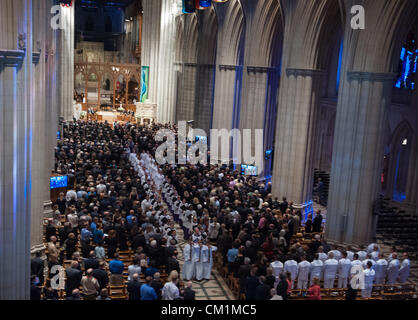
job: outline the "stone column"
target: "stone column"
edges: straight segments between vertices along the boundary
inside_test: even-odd
[[[231,130],[233,127],[234,118],[235,90],[237,71],[238,66],[234,65],[218,65],[216,73],[215,92],[213,111],[212,122],[211,128],[216,129],[224,129]]]
[[[343,82],[338,103],[330,188],[326,227],[326,238],[336,242],[356,244],[364,244],[371,240],[372,230],[372,210],[373,202],[377,199],[380,189],[380,180],[384,143],[384,126],[391,97],[394,75],[386,73],[360,72],[347,72],[347,80]]]
[[[209,134],[211,122],[214,93],[215,67],[215,65],[211,64],[199,64],[198,67],[196,81],[196,95],[195,112],[194,110],[195,118],[195,123],[194,127],[199,128],[205,130]]]
[[[175,56],[176,48],[175,44],[176,38],[176,29],[175,18],[179,11],[179,3],[175,0],[163,0],[161,6],[160,42],[159,47],[158,74],[157,113],[157,121],[162,123],[175,122],[175,87],[176,82],[174,68]]]
[[[320,79],[322,72],[318,70],[298,69],[286,69],[286,75],[282,76],[279,94],[278,113],[277,117],[275,151],[274,158],[274,168],[272,180],[274,196],[285,197],[297,205],[301,206],[311,200],[312,196],[313,178],[313,139],[315,135],[315,128],[318,111],[318,98]]]
[[[0,90],[2,94],[0,104],[0,127],[2,132],[0,142],[0,284],[0,299],[20,300],[29,299],[30,295],[30,239],[32,174],[32,144],[33,134],[32,121],[33,117],[32,82],[32,0],[3,0],[1,5],[0,18],[0,30],[9,30],[0,34]]]
[[[74,41],[75,19],[75,0],[71,7],[61,7],[61,17],[63,20],[63,29],[58,31],[59,37],[59,42],[58,46],[59,50],[58,61],[59,70],[58,74],[59,92],[60,96],[59,97],[60,112],[59,116],[63,117],[65,121],[71,121],[73,117],[74,81]]]
[[[32,95],[34,107],[33,128],[33,148],[35,151],[32,158],[32,167],[33,171],[32,178],[33,189],[31,195],[31,252],[41,251],[45,249],[42,239],[42,234],[43,230],[42,223],[44,207],[44,191],[48,186],[48,177],[45,169],[47,165],[45,160],[50,153],[48,146],[46,132],[47,125],[46,116],[46,103],[48,96],[46,88],[47,79],[46,76],[46,61],[45,57],[46,47],[46,38],[47,28],[50,28],[49,23],[48,14],[50,9],[47,5],[47,1],[35,1],[33,4],[33,38],[34,50],[39,57],[38,61],[33,61],[33,91]]]
[[[182,79],[182,83],[180,95],[179,104],[176,111],[177,115],[176,114],[177,121],[184,121],[195,120],[195,109],[196,87],[197,67],[196,63],[184,63],[183,66]]]
[[[416,215],[418,215],[418,129],[414,128],[413,136],[412,141],[412,148],[409,161],[408,178],[407,186],[406,191],[406,202],[410,205],[415,208]],[[413,93],[412,99],[411,106],[414,110],[416,117],[416,123],[418,123],[418,89],[416,88]]]
[[[149,81],[149,89],[148,98],[151,103],[157,103],[158,89],[158,77],[159,63],[158,65],[160,42],[161,14],[161,0],[142,0],[143,10],[143,25],[142,48],[142,58],[141,56],[142,66],[150,66]]]

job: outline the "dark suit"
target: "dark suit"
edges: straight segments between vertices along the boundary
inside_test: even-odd
[[[151,286],[155,291],[159,299],[161,298],[161,293],[163,286],[162,282],[159,280],[153,280],[151,284]]]
[[[255,300],[256,298],[256,291],[257,287],[259,284],[259,278],[256,276],[248,276],[246,280],[246,290],[245,292],[246,296],[246,300]]]
[[[270,298],[270,293],[271,287],[268,285],[264,283],[261,284],[260,283],[256,289],[256,300],[269,300]]]
[[[44,274],[43,276],[44,268],[44,262],[41,258],[37,257],[31,259],[31,275],[35,275],[38,276],[40,283],[43,284],[44,280]]]
[[[195,300],[195,291],[190,288],[186,288],[184,291],[184,300]]]
[[[91,269],[95,270],[99,268],[99,261],[97,259],[89,258],[90,259],[85,259],[84,262],[85,269],[86,271],[91,268]]]
[[[176,270],[179,274],[180,272],[179,262],[175,259],[176,258],[170,257],[167,260],[167,272],[169,275],[172,270]]]
[[[323,221],[322,214],[321,216],[320,214],[316,216],[313,221],[313,232],[319,232],[321,231],[322,219]]]
[[[241,265],[239,268],[238,272],[238,276],[240,284],[241,292],[245,292],[246,279],[250,274],[251,266],[249,265]]]
[[[109,277],[107,271],[102,269],[95,269],[93,272],[93,277],[97,279],[99,283],[100,287],[100,290],[106,287],[109,282]]]
[[[282,296],[283,300],[287,300],[287,296],[288,284],[287,280],[280,280],[280,281],[276,289],[277,295]]]
[[[71,295],[73,290],[79,288],[82,277],[82,273],[80,270],[72,268],[67,268],[66,271],[66,275],[67,279],[65,285],[65,290],[67,294],[67,295]]]
[[[142,283],[138,281],[132,280],[130,281],[129,281],[127,286],[127,290],[129,293],[129,300],[141,300],[141,289]]]

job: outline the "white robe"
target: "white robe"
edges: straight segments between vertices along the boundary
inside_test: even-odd
[[[400,283],[406,283],[408,280],[410,272],[410,263],[409,259],[404,259],[406,260],[403,260],[400,266],[399,273]]]
[[[324,266],[324,288],[333,288],[334,286],[334,282],[335,280],[338,267],[338,261],[335,259],[329,259],[325,261]]]
[[[291,286],[292,290],[294,286],[294,280],[296,280],[298,273],[298,265],[296,261],[294,260],[289,260],[285,262],[284,267],[284,271],[285,273],[289,272],[291,274],[291,278],[292,282]]]
[[[284,267],[282,262],[278,261],[273,261],[270,265],[273,270],[273,273],[276,278],[278,278],[283,271],[283,269]]]
[[[192,246],[192,260],[194,267],[194,275],[195,279],[200,281],[201,280],[203,279],[203,264],[201,260],[201,249],[200,245],[196,244]]]
[[[191,246],[188,244],[187,243],[184,247],[183,253],[184,259],[184,263],[182,273],[184,281],[185,280],[190,280],[193,278],[194,272],[194,265],[191,259]]]
[[[210,280],[213,263],[213,252],[217,251],[217,247],[213,246],[212,245],[209,249],[205,244],[203,247],[202,245],[202,252],[201,257],[202,255],[203,271],[203,279]]]
[[[339,260],[338,269],[338,288],[347,288],[347,282],[351,268],[351,262],[350,260],[346,258],[343,258]]]
[[[320,260],[315,260],[311,263],[310,278],[310,282],[311,286],[313,283],[313,279],[315,278],[319,278],[317,279],[322,280],[323,276],[323,262]]]
[[[400,263],[398,259],[394,259],[389,263],[387,271],[388,280],[388,284],[395,284],[399,275],[399,271]]]
[[[384,284],[385,282],[386,275],[387,271],[388,263],[385,259],[380,259],[376,262],[375,269],[375,280],[376,284]]]
[[[311,263],[305,260],[306,261],[301,261],[298,265],[298,279],[297,288],[300,289],[307,289],[309,278]]]

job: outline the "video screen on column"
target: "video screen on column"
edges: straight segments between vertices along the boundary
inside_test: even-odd
[[[241,171],[243,175],[250,176],[258,176],[258,173],[257,166],[249,165],[241,165]]]
[[[50,189],[63,188],[67,187],[68,185],[68,177],[66,176],[56,176],[50,178]]]

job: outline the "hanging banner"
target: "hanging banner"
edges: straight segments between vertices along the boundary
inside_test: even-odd
[[[140,102],[144,103],[148,98],[149,86],[149,66],[142,66],[141,75],[141,93]]]
[[[195,11],[195,0],[183,0],[183,13],[187,14],[194,13]]]
[[[212,0],[196,0],[196,9],[200,10],[204,10],[210,7],[211,7],[212,3]]]

